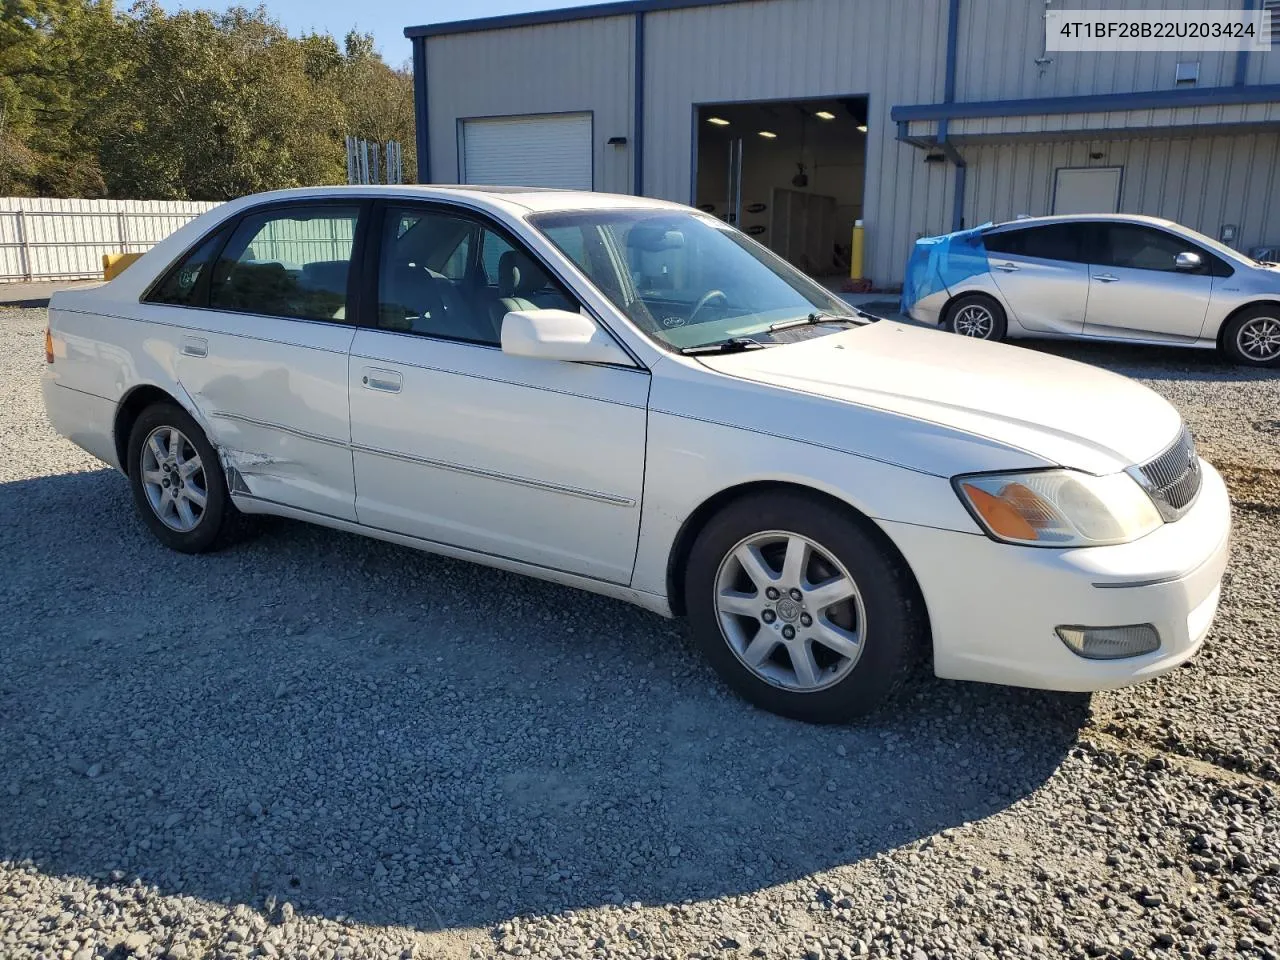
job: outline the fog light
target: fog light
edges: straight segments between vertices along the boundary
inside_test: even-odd
[[[1086,658],[1106,660],[1127,658],[1149,653],[1159,648],[1160,640],[1157,630],[1150,623],[1124,626],[1102,627],[1072,626],[1057,626],[1056,632],[1065,645],[1078,655]]]

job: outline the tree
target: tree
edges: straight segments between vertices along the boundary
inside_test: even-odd
[[[342,47],[328,34],[290,35],[261,8],[167,13],[153,0],[143,0],[122,14],[107,0],[0,0],[0,193],[168,199],[223,199],[275,188],[345,181],[344,135],[350,133],[381,142],[397,139],[405,146],[407,173],[412,175],[414,117],[410,73],[388,67],[376,53],[370,36],[351,32]]]

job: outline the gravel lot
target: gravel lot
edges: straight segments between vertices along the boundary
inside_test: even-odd
[[[195,558],[164,551],[135,519],[125,480],[50,432],[39,397],[44,311],[0,312],[0,957],[467,957],[474,955],[835,958],[1264,956],[1280,949],[1280,568],[1280,377],[1238,372],[1205,355],[1056,345],[1052,350],[1138,376],[1174,401],[1232,485],[1238,528],[1219,621],[1202,656],[1172,675],[1140,688],[1090,698],[916,679],[891,712],[850,728],[812,728],[754,711],[725,692],[694,652],[681,626],[609,600],[302,524],[267,522],[257,538],[219,555]]]

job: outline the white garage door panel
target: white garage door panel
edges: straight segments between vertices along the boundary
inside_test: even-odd
[[[1059,168],[1056,172],[1056,180],[1053,207],[1054,215],[1073,214],[1102,214],[1118,212],[1121,174],[1121,167],[1094,168]]]
[[[471,184],[531,186],[586,190],[593,189],[592,143],[593,139],[591,113],[512,117],[463,121],[463,182]]]

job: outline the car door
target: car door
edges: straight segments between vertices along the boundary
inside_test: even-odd
[[[1182,237],[1146,224],[1118,221],[1099,221],[1097,254],[1090,266],[1090,288],[1085,332],[1090,335],[1176,342],[1192,341],[1200,336],[1213,288],[1213,270],[1218,258]],[[1176,260],[1179,253],[1195,253],[1202,259],[1198,268],[1187,270],[1177,269]]]
[[[504,354],[500,346],[501,319],[509,309],[580,308],[578,302],[510,232],[477,214],[449,204],[405,204],[381,206],[375,215],[377,247],[372,321],[357,332],[350,356],[350,406],[358,522],[428,540],[617,583],[629,583],[636,551],[643,480],[649,375],[643,368],[547,361]],[[444,266],[464,236],[472,260],[453,271],[473,278],[460,286],[432,264]]]
[[[226,466],[233,469],[232,486],[237,493],[328,516],[354,521],[354,473],[349,445],[348,354],[355,332],[351,277],[362,212],[361,201],[274,204],[249,210],[172,270],[145,306],[156,320],[178,320],[176,370],[179,383],[203,421]]]
[[[1029,330],[1062,334],[1079,334],[1083,329],[1089,292],[1089,273],[1084,254],[1085,236],[1082,225],[1075,221],[996,229],[984,235],[983,243],[987,251],[991,276],[1018,324]]]

